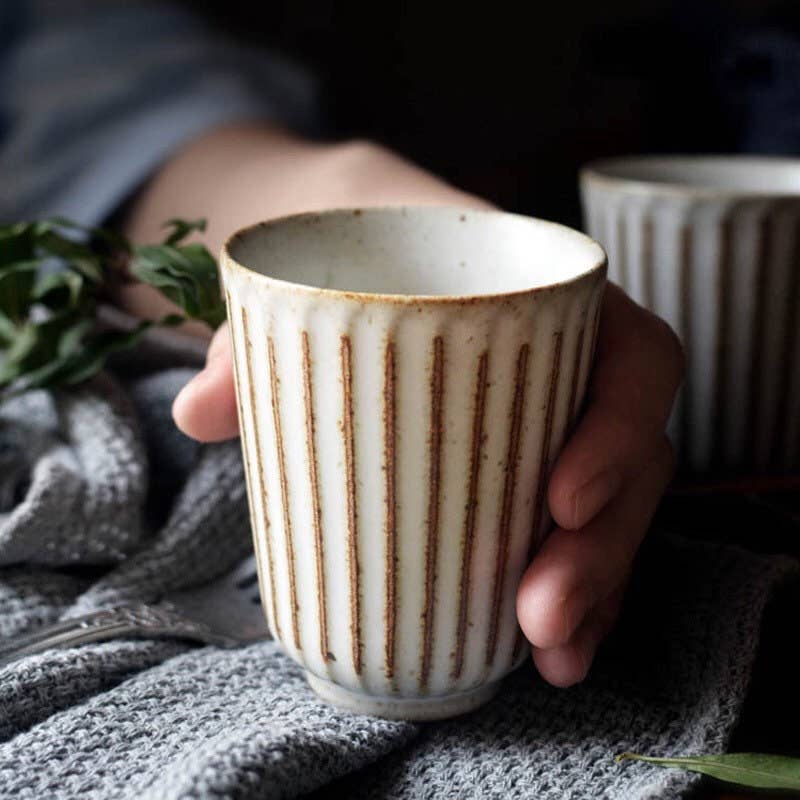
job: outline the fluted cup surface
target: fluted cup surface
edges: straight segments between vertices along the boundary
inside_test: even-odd
[[[467,712],[492,697],[501,679],[526,657],[527,649],[515,619],[515,595],[520,576],[549,526],[545,497],[548,472],[580,410],[590,370],[606,271],[604,250],[585,235],[548,222],[500,212],[424,207],[339,210],[289,217],[245,229],[228,240],[221,258],[233,347],[241,436],[262,599],[270,630],[288,654],[305,668],[312,688],[326,700],[357,712],[406,719],[432,719]]]

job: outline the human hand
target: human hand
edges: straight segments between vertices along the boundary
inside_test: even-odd
[[[615,622],[638,547],[673,473],[673,454],[664,430],[683,374],[683,353],[676,336],[664,322],[630,300],[616,285],[608,285],[601,317],[595,362],[587,394],[585,414],[556,463],[548,488],[548,504],[556,526],[525,572],[517,593],[517,614],[523,632],[532,645],[533,660],[542,676],[556,686],[568,687],[586,678],[598,646]]]
[[[673,471],[672,451],[664,431],[683,369],[682,351],[673,333],[664,323],[629,299],[618,287],[609,284],[601,319],[596,361],[588,392],[586,413],[557,462],[549,486],[548,501],[556,526],[524,575],[517,594],[517,613],[522,630],[533,646],[533,659],[541,675],[553,685],[566,687],[582,680],[589,670],[597,648],[616,620],[634,557]],[[205,440],[229,439],[238,433],[229,336],[224,328],[216,334],[209,349],[207,367],[185,388],[175,403],[174,414],[178,425],[191,436]]]
[[[682,354],[675,337],[665,324],[631,301],[617,287],[609,286],[601,319],[596,364],[588,392],[586,414],[559,459],[550,482],[548,500],[556,527],[527,571],[519,588],[517,608],[520,625],[533,645],[533,659],[546,681],[565,687],[585,678],[597,647],[616,618],[634,555],[672,472],[672,455],[663,431],[682,375]],[[206,216],[212,221],[205,241],[215,250],[232,230],[263,219],[304,210],[407,203],[488,207],[487,203],[454,188],[378,146],[361,143],[316,149],[279,136],[270,140],[248,134],[223,132],[224,150],[249,164],[245,170],[220,158],[205,145],[180,156],[144,193],[140,208],[132,215],[130,234],[134,239],[154,238],[156,223],[173,216]],[[190,436],[203,441],[219,441],[239,435],[229,336],[224,325],[211,340],[205,368],[186,386],[175,401],[173,412],[177,425]],[[186,191],[198,161],[204,165],[202,180],[212,184],[213,191]],[[152,298],[145,298],[145,312],[154,313]],[[275,147],[284,154],[276,161]]]
[[[242,227],[289,214],[335,208],[393,205],[442,205],[488,208],[490,203],[458,189],[377,144],[360,140],[333,144],[309,142],[277,128],[259,123],[221,128],[188,144],[167,161],[131,202],[123,230],[131,241],[145,243],[162,239],[164,219],[207,219],[208,227],[201,238],[213,254],[218,254],[227,237]],[[140,317],[157,319],[176,310],[151,287],[128,283],[121,288],[115,301],[128,311]],[[212,331],[192,322],[191,333],[209,337]],[[235,427],[228,427],[230,437],[235,434]],[[201,424],[197,435],[206,436]]]

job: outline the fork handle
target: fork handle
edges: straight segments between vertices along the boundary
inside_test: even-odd
[[[92,642],[107,641],[120,638],[174,638],[187,639],[195,642],[227,647],[237,644],[238,640],[217,634],[205,625],[188,619],[167,607],[148,606],[144,604],[101,610],[79,617],[58,622],[0,643],[0,668],[26,656],[42,652],[52,648],[62,649]]]

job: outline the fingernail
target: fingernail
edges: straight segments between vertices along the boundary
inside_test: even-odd
[[[534,651],[534,661],[542,677],[554,686],[561,688],[568,688],[582,682],[588,675],[594,655],[594,651],[585,650],[581,644],[571,643],[566,645],[548,650],[542,650]]]
[[[621,473],[615,468],[610,468],[601,472],[588,481],[574,493],[572,499],[573,525],[575,529],[583,527],[608,503],[621,487],[622,479]]]
[[[533,646],[543,649],[553,649],[564,645],[571,640],[584,621],[594,602],[593,595],[587,586],[578,586],[567,592],[555,601],[545,604],[527,601],[519,616],[520,623],[526,636]]]

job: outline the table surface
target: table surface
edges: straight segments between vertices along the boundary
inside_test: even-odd
[[[658,515],[659,522],[673,529],[691,528],[690,535],[729,541],[758,553],[783,553],[800,558],[800,481],[795,478],[772,483],[764,481],[706,485],[680,484],[666,499]],[[796,630],[797,611],[800,607],[800,582],[794,582],[772,605],[766,614],[758,659],[742,716],[729,748],[731,752],[773,752],[800,757],[800,741],[796,720],[800,718],[800,673],[794,653],[794,637],[784,636],[787,630]],[[715,785],[709,782],[697,793],[698,800],[756,800],[765,794]]]

